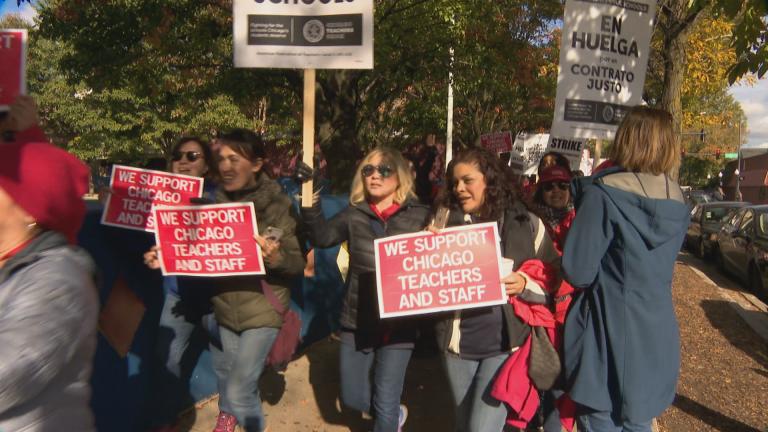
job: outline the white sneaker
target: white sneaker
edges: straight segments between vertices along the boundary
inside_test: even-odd
[[[405,424],[408,416],[408,410],[406,406],[402,404],[401,403],[399,407],[398,428],[398,432],[402,432],[403,425]]]

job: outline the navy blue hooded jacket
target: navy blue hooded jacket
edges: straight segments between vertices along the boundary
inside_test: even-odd
[[[678,185],[664,176],[629,173],[613,168],[573,185],[577,214],[567,238],[562,259],[562,267],[568,281],[575,287],[584,290],[575,295],[565,323],[564,366],[568,391],[575,402],[598,411],[612,412],[616,417],[634,422],[645,422],[659,415],[673,401],[679,370],[680,355],[678,327],[672,304],[671,285],[674,264],[689,222],[689,214]]]

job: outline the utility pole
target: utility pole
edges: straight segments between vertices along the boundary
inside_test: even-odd
[[[452,72],[454,57],[454,51],[453,47],[449,47],[450,62],[448,80],[448,95],[447,118],[446,144],[445,157],[445,168],[447,169],[449,164],[452,159],[452,144],[453,122],[453,72]]]
[[[736,188],[735,197],[737,201],[742,201],[741,197],[740,186],[740,180],[742,169],[741,141],[741,119],[738,119],[738,128],[737,163],[737,169],[735,170],[736,178]]]

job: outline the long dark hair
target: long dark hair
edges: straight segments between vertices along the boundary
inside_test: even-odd
[[[515,196],[508,180],[504,165],[498,157],[486,149],[475,147],[459,153],[449,164],[446,173],[445,186],[438,201],[441,205],[453,210],[461,209],[454,191],[457,181],[453,173],[455,166],[460,163],[476,165],[483,175],[486,186],[483,203],[479,213],[481,218],[489,220],[498,220],[507,208],[515,202]]]

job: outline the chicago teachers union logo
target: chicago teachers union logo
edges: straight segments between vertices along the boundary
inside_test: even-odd
[[[325,34],[325,30],[324,26],[322,22],[318,20],[309,20],[304,24],[303,29],[303,35],[306,40],[311,43],[316,43],[322,40]]]

